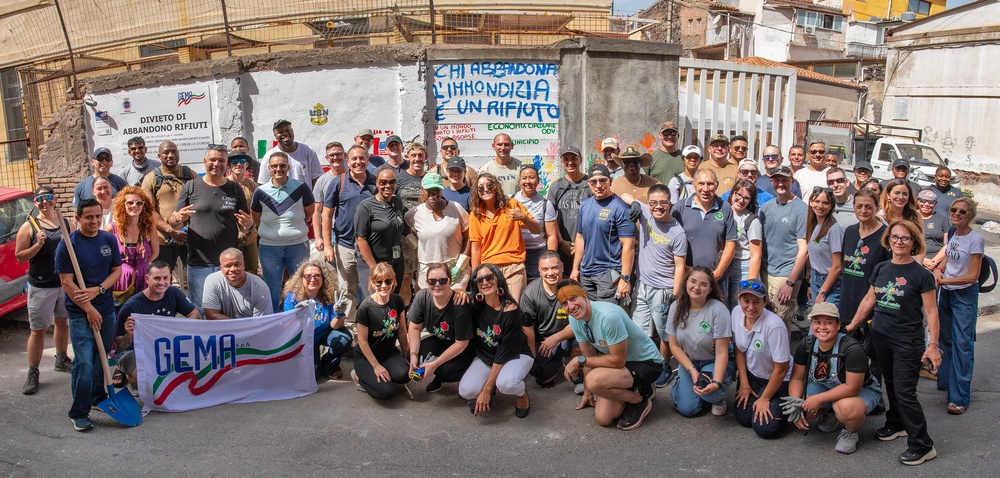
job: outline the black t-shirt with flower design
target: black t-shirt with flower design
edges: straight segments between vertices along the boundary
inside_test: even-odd
[[[407,319],[410,323],[423,325],[424,329],[434,337],[450,344],[462,340],[472,340],[472,326],[468,304],[460,306],[450,302],[442,309],[437,308],[429,291],[425,289],[418,292],[415,296],[407,314]]]
[[[405,310],[404,300],[398,294],[391,294],[389,300],[386,305],[380,305],[369,297],[362,302],[358,309],[356,322],[368,328],[367,341],[375,357],[380,360],[388,355],[391,351],[396,349],[397,341],[400,333],[406,333],[400,331],[401,325],[400,320]],[[355,346],[355,356],[363,356],[360,345]]]
[[[915,261],[900,265],[887,261],[879,264],[874,268],[870,281],[874,291],[876,301],[872,323],[872,329],[880,333],[901,339],[910,338],[915,340],[924,338],[922,293],[935,290],[935,281],[932,274],[920,264]]]
[[[473,341],[475,351],[478,358],[487,365],[502,364],[518,358],[520,354],[531,355],[522,327],[521,311],[517,309],[501,312],[483,303],[473,306],[472,312],[475,337]]]

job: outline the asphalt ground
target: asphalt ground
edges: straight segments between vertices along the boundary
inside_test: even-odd
[[[903,439],[887,443],[874,441],[874,431],[883,424],[883,416],[869,417],[861,429],[860,449],[851,456],[834,452],[836,433],[803,432],[790,428],[780,439],[764,440],[736,424],[732,412],[733,386],[729,392],[730,411],[723,417],[684,418],[675,412],[666,389],[658,390],[651,413],[641,428],[630,432],[596,426],[591,410],[574,411],[579,399],[564,380],[552,389],[541,389],[528,377],[532,411],[526,419],[515,418],[512,397],[498,397],[497,407],[485,417],[474,418],[452,384],[434,395],[424,392],[422,384],[412,385],[415,401],[402,392],[389,402],[377,403],[356,389],[350,379],[322,382],[316,394],[294,400],[226,405],[183,413],[150,413],[139,428],[124,428],[98,410],[91,413],[96,428],[84,433],[74,431],[66,415],[70,402],[70,375],[51,371],[54,352],[49,335],[38,394],[26,396],[20,392],[26,373],[24,346],[28,330],[23,323],[6,321],[0,329],[0,476],[191,476],[339,476],[700,476],[996,476],[1000,453],[996,432],[1000,407],[1000,380],[991,364],[1000,362],[1000,314],[979,318],[976,368],[972,404],[963,416],[946,415],[947,397],[929,380],[920,381],[919,393],[940,457],[914,469],[897,463],[895,458],[906,447]],[[345,372],[353,365],[345,360]]]

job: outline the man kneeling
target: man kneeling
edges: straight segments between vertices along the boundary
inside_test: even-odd
[[[584,379],[584,393],[578,410],[590,406],[595,406],[595,418],[600,425],[609,426],[617,420],[619,429],[632,430],[639,427],[653,406],[651,402],[655,390],[652,384],[662,372],[663,360],[653,341],[628,316],[617,304],[591,301],[580,284],[572,280],[562,280],[557,285],[557,298],[570,317],[570,326],[580,346],[582,354],[566,366],[565,377],[570,381],[582,371]]]
[[[831,303],[824,302],[814,305],[810,318],[813,336],[806,336],[798,346],[793,356],[794,366],[789,384],[789,395],[793,397],[806,398],[801,408],[805,416],[794,423],[801,430],[809,430],[807,419],[819,417],[817,428],[823,432],[834,432],[842,423],[845,429],[840,432],[835,451],[846,454],[854,453],[858,440],[858,431],[866,416],[877,406],[881,399],[880,384],[869,374],[868,359],[862,345],[853,338],[839,331],[841,326],[837,307]]]
[[[243,253],[238,248],[229,248],[220,253],[220,270],[209,274],[204,283],[202,303],[207,320],[227,320],[233,318],[256,317],[273,314],[273,308],[269,289],[265,282],[258,276],[246,273]]]

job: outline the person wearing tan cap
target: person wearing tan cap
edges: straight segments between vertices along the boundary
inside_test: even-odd
[[[642,169],[650,166],[652,159],[650,153],[641,153],[633,146],[628,146],[623,154],[613,156],[609,161],[609,169],[620,166],[623,174],[612,181],[611,190],[615,195],[629,194],[637,200],[645,204],[647,200],[647,193],[649,188],[661,182],[650,176],[642,173]]]
[[[678,145],[679,135],[677,125],[672,121],[666,121],[660,125],[660,129],[658,134],[659,142],[659,146],[652,154],[651,163],[647,170],[648,174],[663,184],[667,184],[669,180],[679,174],[684,172],[684,165],[682,159],[681,150]]]
[[[719,182],[716,194],[721,195],[730,191],[738,175],[738,163],[729,159],[729,138],[720,133],[712,136],[709,144],[707,160],[703,162],[700,169],[708,169],[715,172]]]
[[[374,132],[370,129],[365,128],[358,131],[354,138],[354,144],[363,147],[368,158],[369,171],[373,176],[376,169],[387,162],[384,158],[378,155],[378,151],[376,150],[373,156],[370,151],[374,143]]]
[[[619,144],[616,138],[610,137],[603,140],[601,144],[601,148],[602,156],[611,173],[612,178],[615,179],[622,176],[623,172],[620,163],[615,163],[614,159],[620,152]]]

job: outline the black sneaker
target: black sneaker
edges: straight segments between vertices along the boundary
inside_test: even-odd
[[[904,465],[915,466],[922,464],[937,457],[936,449],[932,448],[930,450],[924,453],[915,452],[908,449],[898,456],[898,461]]]
[[[73,361],[64,353],[62,354],[56,354],[55,359],[54,367],[54,371],[67,373],[71,373],[73,364]]]
[[[647,384],[647,385],[633,389],[633,392],[641,396],[645,400],[653,400],[656,390],[652,384]]]
[[[901,428],[897,428],[887,425],[877,430],[875,436],[877,440],[882,441],[891,441],[901,437],[907,437],[907,432]]]
[[[26,395],[31,395],[37,392],[39,383],[39,369],[36,367],[30,367],[28,371],[27,379],[22,388],[22,393]]]
[[[426,392],[430,393],[434,393],[440,391],[443,387],[443,383],[435,377],[426,387]]]
[[[639,403],[626,405],[623,413],[618,422],[617,428],[627,431],[633,430],[639,427],[652,408],[652,402],[644,397]]]

